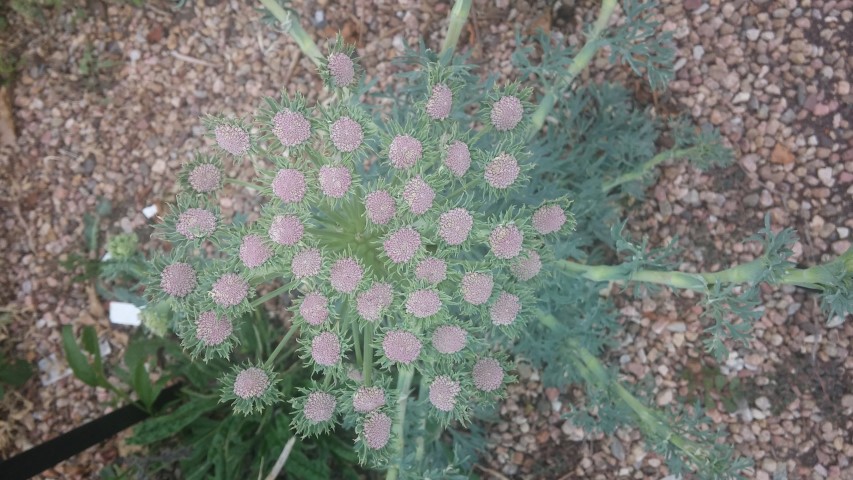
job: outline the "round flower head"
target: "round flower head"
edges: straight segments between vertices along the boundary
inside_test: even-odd
[[[352,181],[351,173],[346,167],[340,166],[333,167],[331,166],[321,166],[319,173],[319,181],[321,190],[324,195],[334,198],[341,198],[347,193]]]
[[[380,225],[384,225],[390,221],[395,214],[396,210],[395,202],[392,196],[387,192],[383,190],[377,190],[366,195],[364,201],[366,214],[369,220],[375,224]]]
[[[273,193],[284,203],[298,203],[303,199],[307,191],[306,181],[303,173],[298,170],[289,168],[285,168],[278,171],[271,185]]]
[[[206,193],[214,191],[218,189],[222,180],[222,174],[220,170],[216,165],[209,163],[201,163],[193,168],[188,175],[188,182],[193,189],[199,193]]]
[[[439,218],[439,235],[444,241],[450,245],[460,245],[467,239],[473,225],[473,217],[468,211],[463,208],[456,208],[443,213]]]
[[[436,195],[432,188],[418,175],[409,181],[404,188],[403,197],[410,208],[411,212],[416,215],[421,215],[431,208]]]
[[[473,381],[476,388],[485,392],[490,392],[495,390],[500,387],[503,381],[504,373],[502,368],[499,362],[492,358],[481,358],[474,366],[472,371]]]
[[[442,120],[447,118],[450,114],[452,105],[453,95],[452,91],[447,85],[441,84],[433,86],[432,93],[427,102],[425,110],[430,118],[434,120]]]
[[[249,151],[250,145],[250,138],[248,132],[237,126],[226,124],[220,124],[214,128],[215,139],[219,147],[231,154],[237,156],[245,155]]]
[[[386,399],[384,390],[380,387],[372,387],[360,386],[353,395],[353,406],[355,411],[359,413],[367,413],[385,405]]]
[[[243,237],[239,251],[239,256],[243,264],[248,268],[255,268],[266,262],[271,257],[271,252],[260,235],[251,234]]]
[[[250,367],[239,372],[234,383],[233,391],[236,396],[245,399],[256,398],[262,396],[266,391],[270,384],[270,379],[265,371],[256,367]]]
[[[216,228],[216,218],[215,214],[207,210],[199,208],[190,208],[179,215],[175,228],[178,233],[190,240],[204,237],[213,233]]]
[[[432,335],[432,345],[437,351],[443,354],[453,354],[462,350],[467,342],[467,332],[459,326],[451,325],[444,325],[437,328]]]
[[[441,309],[442,303],[440,297],[435,291],[429,290],[418,290],[409,294],[406,301],[406,312],[418,318],[427,318],[437,313]]]
[[[445,375],[441,375],[436,377],[430,385],[429,390],[429,400],[432,405],[440,411],[447,412],[452,411],[456,403],[456,397],[461,391],[461,385],[456,381]]]
[[[423,280],[431,284],[437,284],[446,279],[447,266],[444,260],[433,257],[429,257],[419,262],[416,268],[415,274],[418,279]]]
[[[383,350],[387,358],[394,362],[405,364],[410,364],[418,357],[421,347],[421,343],[414,334],[406,331],[398,330],[388,331],[383,340]]]
[[[353,60],[349,56],[344,53],[337,52],[332,54],[328,57],[328,68],[333,84],[338,87],[345,87],[350,85],[355,78],[355,69]]]
[[[521,310],[522,306],[519,297],[513,294],[506,292],[501,292],[497,299],[492,305],[490,309],[490,318],[493,324],[503,326],[512,324]]]
[[[505,189],[511,186],[517,178],[520,172],[520,167],[515,157],[507,153],[503,153],[492,160],[487,165],[485,171],[485,179],[493,188],[500,189]]]
[[[192,266],[186,263],[178,262],[167,266],[162,270],[160,286],[163,291],[171,296],[181,298],[186,296],[192,292],[197,286],[196,272]]]
[[[556,205],[540,207],[533,215],[532,223],[537,232],[543,235],[559,231],[566,222],[567,218],[565,213],[562,208]]]
[[[294,245],[300,241],[304,233],[304,226],[300,219],[294,215],[280,215],[273,218],[268,233],[272,241],[280,245],[289,246]]]
[[[423,147],[420,141],[413,137],[408,135],[397,135],[392,141],[390,145],[388,155],[390,163],[394,168],[401,169],[407,169],[413,166],[422,158],[423,152]]]
[[[522,103],[517,97],[509,95],[510,96],[504,96],[493,104],[490,116],[491,122],[495,129],[502,132],[508,131],[514,129],[522,119],[524,111]]]
[[[305,295],[299,309],[301,316],[311,325],[316,326],[321,324],[327,320],[329,316],[328,299],[320,293],[316,292],[312,292]]]
[[[464,275],[462,279],[461,289],[464,300],[473,305],[481,305],[487,302],[492,292],[494,282],[491,276],[483,273],[471,272]]]
[[[339,260],[332,266],[330,273],[330,283],[335,290],[341,293],[350,293],[356,289],[364,273],[362,268],[354,258],[347,257]]]
[[[308,395],[303,407],[303,412],[306,419],[313,423],[318,423],[325,422],[331,419],[334,413],[337,403],[335,397],[331,394],[319,390]]]
[[[341,343],[336,334],[332,332],[326,331],[313,338],[311,348],[311,357],[318,365],[325,366],[332,366],[338,363],[341,357]]]
[[[231,334],[233,330],[233,326],[230,320],[225,316],[218,316],[214,311],[208,311],[199,315],[196,324],[196,338],[207,346],[214,346],[219,345],[225,341]]]
[[[391,285],[384,283],[376,283],[367,290],[359,294],[356,300],[356,308],[360,316],[364,319],[372,322],[378,320],[383,309],[387,308],[391,305],[393,298],[393,294]]]
[[[363,142],[364,135],[362,126],[357,122],[349,117],[344,116],[335,121],[330,128],[330,137],[333,144],[338,150],[345,153],[349,153],[355,151]]]
[[[291,262],[291,268],[293,276],[298,279],[306,278],[315,276],[320,273],[322,266],[322,256],[319,250],[315,248],[307,248],[295,254]]]
[[[248,282],[239,275],[231,273],[228,273],[221,276],[213,285],[211,290],[211,294],[215,303],[220,306],[227,307],[238,305],[245,299],[248,294],[249,288]]]
[[[457,177],[463,176],[468,170],[471,164],[471,154],[468,145],[461,141],[456,140],[449,145],[447,151],[446,156],[444,161],[449,170]]]
[[[516,259],[510,267],[511,272],[519,281],[527,281],[532,279],[540,272],[542,265],[539,254],[534,250],[527,250],[521,257]]]
[[[309,120],[301,113],[287,109],[276,113],[272,120],[272,131],[285,147],[292,147],[300,145],[309,139],[311,132],[311,126]]]
[[[378,450],[383,448],[388,444],[390,437],[393,420],[386,414],[381,412],[374,412],[369,414],[363,424],[363,431],[364,442],[369,449]]]
[[[419,232],[411,227],[404,227],[390,235],[383,243],[384,251],[392,261],[397,264],[411,260],[421,245],[421,240]]]
[[[503,259],[508,259],[515,258],[522,251],[523,233],[514,225],[503,225],[495,228],[490,234],[489,241],[492,253],[498,258]]]

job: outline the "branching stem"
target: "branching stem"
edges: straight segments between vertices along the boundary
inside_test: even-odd
[[[407,403],[414,374],[414,368],[403,368],[398,371],[398,378],[397,382],[398,388],[397,413],[392,430],[394,437],[395,444],[391,450],[397,452],[398,458],[394,459],[387,472],[386,476],[386,480],[397,480],[404,456],[405,440],[405,424]]]
[[[450,21],[448,27],[446,36],[441,51],[441,57],[450,50],[455,49],[459,39],[462,30],[467,20],[471,6],[471,0],[456,0],[450,15]]]
[[[597,52],[605,44],[601,40],[601,35],[606,28],[617,4],[617,0],[603,0],[596,20],[584,46],[573,59],[566,72],[555,85],[546,91],[532,117],[532,123],[529,135],[531,137],[537,133],[544,125],[546,119],[558,101],[558,95],[571,85],[574,80],[589,64]]]
[[[238,185],[251,189],[255,190],[259,190],[261,187],[257,185],[250,182],[245,181],[233,178],[225,178],[224,182],[227,183]]]
[[[302,27],[297,18],[285,9],[275,0],[259,0],[262,5],[280,22],[283,30],[290,35],[297,44],[302,52],[316,64],[319,65],[323,56],[320,50],[314,41]]]
[[[364,334],[363,361],[363,384],[368,387],[372,386],[373,353],[374,326],[371,322],[365,328]]]
[[[276,347],[270,355],[264,364],[264,368],[270,368],[276,358],[293,335],[297,332],[298,328],[292,325],[288,331],[280,341]]]
[[[608,182],[603,183],[601,189],[602,193],[607,193],[619,185],[633,181],[642,179],[651,170],[660,164],[671,159],[690,156],[701,148],[700,146],[681,149],[674,149],[661,152],[654,156],[649,160],[644,163],[637,169],[631,172],[626,173]]]
[[[663,415],[647,407],[619,382],[610,375],[596,356],[586,349],[574,339],[568,338],[568,344],[569,360],[584,379],[590,386],[603,391],[610,391],[630,409],[635,415],[643,432],[655,438],[665,438],[672,445],[677,448],[690,458],[701,464],[703,455],[707,454],[707,449],[696,442],[685,437],[672,429]],[[559,322],[552,314],[539,310],[539,319],[542,324],[552,329],[559,329]]]
[[[287,285],[279,287],[256,299],[251,302],[251,307],[254,309],[261,305],[267,301],[272,299],[278,296],[288,292],[291,288]]]
[[[703,291],[709,286],[717,283],[726,284],[755,283],[765,268],[764,259],[760,258],[753,261],[717,272],[699,273],[689,273],[674,271],[640,270],[633,272],[623,266],[586,265],[566,260],[557,261],[558,266],[569,272],[575,273],[589,280],[596,281],[616,281],[627,282],[631,281],[664,285],[675,288]],[[833,282],[833,277],[824,264],[804,269],[792,268],[780,277],[779,283],[811,288],[815,288]]]

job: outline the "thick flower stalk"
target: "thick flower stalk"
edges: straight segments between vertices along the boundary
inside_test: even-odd
[[[336,98],[327,106],[309,107],[301,96],[270,99],[253,120],[208,117],[212,147],[189,162],[181,179],[187,189],[164,224],[164,234],[176,247],[170,257],[157,262],[148,293],[153,299],[169,301],[183,316],[177,329],[187,350],[202,358],[233,357],[234,336],[245,313],[279,292],[296,291],[293,332],[298,328],[300,357],[315,371],[315,383],[290,401],[295,411],[294,427],[303,435],[322,434],[340,423],[355,425],[356,443],[365,461],[389,466],[389,477],[395,478],[403,445],[406,402],[414,385],[420,385],[431,416],[441,425],[468,419],[474,403],[496,399],[511,376],[504,357],[492,347],[496,336],[513,336],[522,326],[535,302],[541,253],[550,236],[567,234],[574,226],[564,198],[529,206],[521,200],[531,162],[522,135],[528,126],[528,91],[514,85],[487,91],[478,99],[460,99],[455,70],[441,63],[428,63],[422,101],[400,108],[402,121],[377,126],[349,93],[361,82],[360,69],[351,49],[337,42],[320,65],[320,73]],[[236,225],[220,215],[213,200],[224,182],[222,163],[228,157],[235,161],[251,159],[260,173],[253,187],[269,199],[259,220],[250,225]],[[280,401],[272,359],[261,364],[244,362],[223,378],[223,399],[232,401],[238,412],[251,413]],[[256,289],[271,278],[284,281],[272,294],[252,302]],[[460,106],[476,102],[481,106],[476,116],[466,116]]]

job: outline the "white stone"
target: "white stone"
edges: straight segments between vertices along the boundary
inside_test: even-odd
[[[825,186],[830,187],[834,186],[835,180],[833,177],[833,171],[831,167],[826,167],[818,169],[817,174],[818,177]]]
[[[745,33],[747,37],[750,41],[755,41],[759,38],[760,34],[761,33],[759,29],[753,29],[755,28],[751,29],[747,29]]]
[[[738,104],[747,102],[751,97],[751,93],[742,91],[735,95],[735,96],[732,100],[732,104]]]

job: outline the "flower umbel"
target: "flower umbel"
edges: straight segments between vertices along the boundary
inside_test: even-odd
[[[538,210],[525,195],[531,152],[525,144],[527,92],[514,86],[477,93],[473,85],[465,86],[466,70],[444,60],[425,64],[425,83],[410,92],[393,116],[357,104],[363,98],[361,71],[352,50],[338,39],[327,56],[318,59],[323,79],[335,94],[328,102],[310,107],[302,95],[269,99],[251,124],[238,120],[210,118],[214,148],[239,158],[249,156],[259,178],[250,185],[267,199],[256,222],[254,211],[230,220],[220,213],[214,194],[222,194],[224,168],[218,155],[198,155],[186,168],[180,183],[189,191],[180,197],[173,220],[163,223],[178,247],[168,261],[158,263],[149,285],[160,303],[181,308],[175,330],[193,356],[229,358],[247,353],[234,345],[279,342],[260,363],[239,365],[223,379],[222,398],[231,401],[238,413],[254,413],[278,400],[291,381],[276,386],[276,372],[290,367],[289,335],[299,333],[300,356],[314,375],[291,399],[294,429],[303,436],[321,434],[339,424],[354,426],[362,458],[381,465],[406,435],[396,429],[406,421],[398,416],[409,392],[420,387],[424,401],[413,402],[441,426],[467,420],[472,402],[493,399],[510,376],[495,346],[520,331],[540,282],[527,282],[540,273],[545,242],[574,225],[563,200],[540,200]],[[254,317],[245,313],[271,300],[291,301],[292,328],[283,339],[264,339],[269,327],[242,330]],[[478,117],[465,118],[479,104]],[[252,302],[254,292],[268,292]]]

